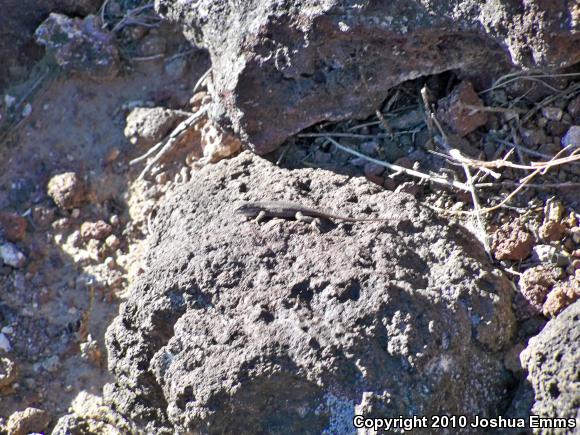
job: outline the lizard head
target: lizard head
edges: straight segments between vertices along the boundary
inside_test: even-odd
[[[257,203],[253,202],[244,202],[236,209],[236,213],[242,214],[243,215],[249,218],[252,218],[257,217],[261,210]]]

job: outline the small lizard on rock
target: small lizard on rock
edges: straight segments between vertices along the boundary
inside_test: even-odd
[[[389,222],[393,219],[381,218],[353,218],[334,214],[330,212],[289,202],[281,201],[264,201],[262,202],[246,202],[240,205],[236,211],[248,218],[255,218],[257,223],[268,217],[274,217],[288,219],[294,219],[309,223],[316,223],[318,219],[331,220],[340,220],[348,222]]]

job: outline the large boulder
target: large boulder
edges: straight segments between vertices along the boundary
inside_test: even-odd
[[[323,120],[335,120],[368,116],[382,103],[390,88],[404,81],[448,70],[469,74],[486,71],[505,71],[511,67],[538,68],[561,68],[578,62],[580,58],[579,6],[575,0],[517,2],[510,0],[487,2],[468,0],[430,2],[401,0],[390,1],[368,0],[247,0],[200,1],[156,0],[156,9],[165,17],[181,23],[187,38],[209,50],[212,61],[212,95],[214,102],[210,115],[213,120],[232,128],[259,154],[271,152],[290,135]]]
[[[577,301],[548,323],[539,335],[531,339],[527,347],[521,354],[522,364],[528,372],[528,380],[535,393],[535,402],[532,408],[532,414],[546,419],[567,419],[566,425],[562,425],[563,420],[559,422],[560,426],[543,426],[547,429],[538,432],[549,434],[557,434],[580,433],[580,428],[575,426],[575,430],[571,430],[569,421],[576,419],[576,425],[580,424],[580,302]]]
[[[370,416],[435,415],[497,416],[509,403],[512,380],[503,364],[503,352],[511,347],[515,321],[511,305],[512,290],[509,282],[490,265],[484,252],[465,229],[438,218],[408,195],[382,191],[367,181],[319,170],[284,170],[246,151],[237,157],[202,169],[192,180],[168,194],[152,225],[149,252],[143,272],[107,333],[108,362],[116,381],[105,389],[107,402],[147,432],[193,433],[350,433],[355,412]],[[346,215],[390,218],[388,222],[324,223],[320,229],[299,221],[274,219],[258,224],[233,212],[241,200],[287,200],[328,208]]]

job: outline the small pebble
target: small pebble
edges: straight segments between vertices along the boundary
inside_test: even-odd
[[[539,262],[553,264],[559,266],[567,266],[570,262],[570,258],[567,253],[553,246],[549,245],[537,245],[533,248],[532,255],[532,259]]]
[[[99,220],[95,222],[84,222],[81,226],[81,235],[84,240],[94,239],[97,240],[105,240],[112,232],[112,227],[108,224],[102,220]]]
[[[553,107],[545,107],[543,108],[542,109],[542,115],[547,119],[551,121],[560,121],[562,118],[563,114],[563,110],[559,108]]]
[[[87,187],[83,179],[77,174],[73,172],[67,172],[53,176],[49,181],[47,188],[48,195],[50,196],[58,207],[62,209],[69,209],[81,206],[87,200]]]
[[[180,174],[183,182],[185,182],[189,181],[189,169],[186,167],[182,167],[180,171]]]
[[[548,120],[546,118],[542,117],[540,118],[539,118],[537,122],[537,126],[542,129],[545,128],[548,122]]]
[[[571,229],[571,233],[573,241],[576,243],[580,244],[580,227],[575,227]]]
[[[166,184],[168,180],[168,176],[166,172],[161,172],[155,176],[155,180],[157,184],[162,184],[160,185]]]
[[[1,245],[0,246],[0,259],[6,264],[15,268],[19,268],[23,266],[26,260],[25,255],[21,252],[18,249],[14,244],[10,243],[6,243]]]
[[[120,242],[117,236],[113,234],[113,235],[108,236],[105,241],[106,246],[113,250],[117,250],[119,248],[120,244]]]
[[[27,103],[24,107],[21,113],[23,118],[27,118],[32,112],[32,107],[30,103]]]
[[[114,214],[110,216],[109,220],[110,224],[116,227],[117,226],[120,224],[120,219],[118,215]]]
[[[108,152],[104,159],[106,163],[110,163],[116,160],[120,154],[120,152],[119,148],[115,147]]]
[[[115,259],[111,257],[107,257],[104,261],[105,266],[109,269],[114,269],[116,265]]]
[[[4,351],[5,352],[10,352],[11,348],[10,342],[4,333],[0,333],[0,350]]]
[[[360,146],[361,151],[365,154],[370,156],[375,154],[378,150],[379,149],[379,145],[377,141],[373,140],[362,143]]]
[[[569,128],[566,134],[562,137],[561,144],[564,147],[571,145],[575,148],[580,148],[580,125],[574,125]]]
[[[16,379],[18,372],[16,365],[12,360],[6,357],[0,357],[0,389],[9,385]]]

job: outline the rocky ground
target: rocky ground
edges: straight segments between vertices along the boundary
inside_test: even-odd
[[[551,75],[526,73],[469,80],[449,71],[422,76],[391,88],[379,110],[372,116],[317,123],[290,137],[263,158],[240,152],[241,142],[217,123],[211,108],[213,86],[208,53],[193,46],[145,2],[112,0],[97,5],[86,2],[79,10],[59,9],[71,15],[43,15],[35,22],[23,22],[18,47],[35,46],[3,75],[0,106],[0,347],[0,433],[130,433],[147,428],[158,431],[202,430],[209,425],[227,432],[243,424],[246,431],[261,429],[342,433],[354,411],[387,415],[406,412],[520,416],[578,416],[578,316],[580,289],[580,83],[577,69]],[[234,206],[241,199],[292,199],[351,215],[393,216],[398,225],[330,225],[319,233],[303,223],[270,221],[261,227],[235,219]],[[293,403],[270,420],[259,410],[275,403]],[[394,391],[407,402],[392,401],[380,391]],[[254,416],[248,423],[227,417],[241,413]],[[275,131],[296,130],[294,117]],[[384,370],[397,374],[392,382],[380,381]]]

